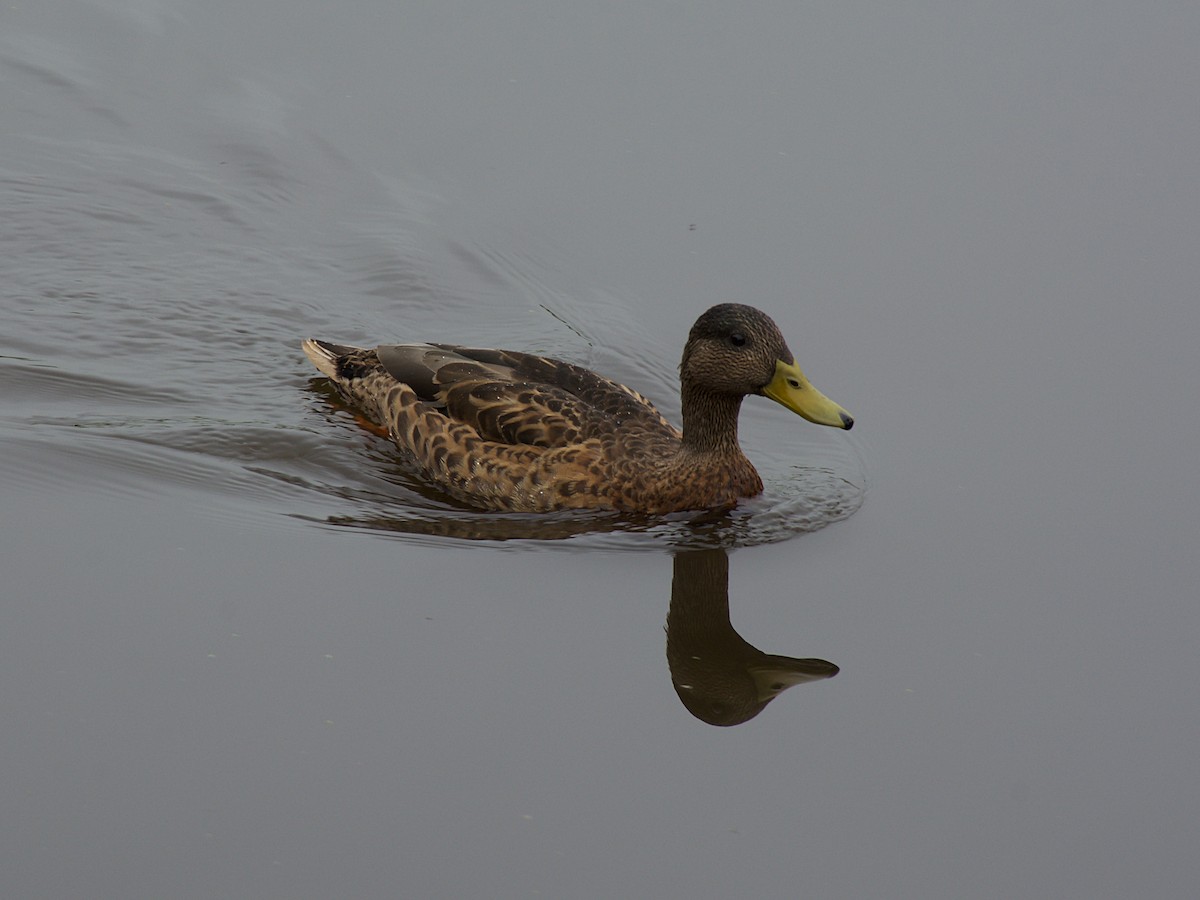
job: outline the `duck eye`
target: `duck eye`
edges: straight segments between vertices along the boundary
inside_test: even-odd
[[[747,340],[746,336],[740,332],[732,332],[729,337],[730,343],[737,347],[745,346]]]

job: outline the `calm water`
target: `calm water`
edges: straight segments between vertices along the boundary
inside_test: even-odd
[[[7,897],[630,897],[1192,898],[1200,879],[1195,840],[1200,804],[1198,420],[1200,235],[1200,8],[1181,4],[837,5],[365,3],[350,11],[318,3],[67,0],[7,8],[0,31],[0,314],[0,718],[0,863]],[[452,506],[406,472],[391,449],[338,407],[297,349],[299,340],[457,340],[554,353],[627,381],[677,416],[675,368],[687,329],[700,310],[725,299],[755,303],[775,316],[812,380],[857,417],[852,434],[818,429],[761,400],[747,402],[742,440],[768,481],[767,495],[722,522],[482,515]]]

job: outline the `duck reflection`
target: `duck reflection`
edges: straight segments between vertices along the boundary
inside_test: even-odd
[[[715,726],[737,725],[756,717],[778,694],[795,685],[830,678],[840,671],[836,665],[823,659],[803,659],[764,653],[745,641],[731,625],[728,590],[728,554],[724,548],[679,550],[674,555],[671,598],[666,623],[668,661],[672,682],[682,703],[696,718]],[[484,516],[470,511],[441,511],[426,518],[410,516],[328,517],[326,523],[391,533],[476,541],[538,541],[563,540],[609,532],[633,534],[640,524],[617,518],[567,514],[537,516],[495,513]],[[713,537],[716,523],[699,520],[695,529],[682,526],[690,537]]]
[[[789,687],[834,676],[840,670],[833,663],[819,659],[800,659],[763,653],[747,642],[731,627],[728,591],[728,554],[723,548],[680,552],[675,556],[670,607],[667,618],[667,657],[673,684],[684,706],[697,718],[716,727],[737,725],[756,717],[767,705]]]

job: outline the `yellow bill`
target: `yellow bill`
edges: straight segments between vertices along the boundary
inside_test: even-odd
[[[850,430],[854,423],[853,418],[842,408],[813,387],[795,362],[787,363],[777,360],[774,378],[761,390],[764,395],[813,423]]]

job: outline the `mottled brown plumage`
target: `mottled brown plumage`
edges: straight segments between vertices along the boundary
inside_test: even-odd
[[[590,508],[649,514],[686,510],[727,508],[762,491],[761,479],[738,445],[737,424],[741,401],[748,394],[766,395],[812,421],[849,429],[853,419],[808,384],[772,319],[752,307],[724,303],[705,312],[691,329],[680,366],[683,431],[674,428],[643,395],[586,369],[561,361],[516,352],[441,344],[411,344],[362,349],[308,339],[302,344],[306,355],[347,399],[382,424],[429,478],[459,500],[487,509],[525,511]]]

